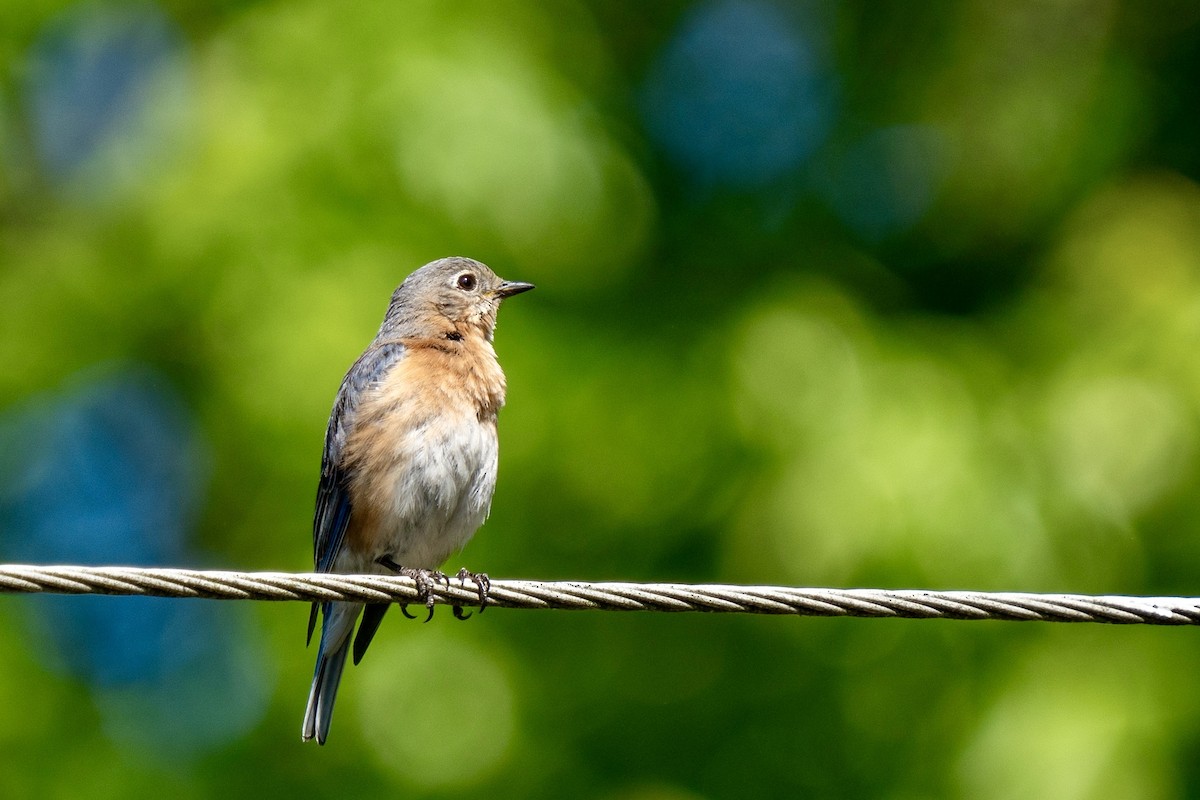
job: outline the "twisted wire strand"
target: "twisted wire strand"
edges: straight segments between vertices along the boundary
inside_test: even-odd
[[[804,588],[702,584],[491,580],[487,605],[508,608],[582,610],[747,613],[784,615],[1109,623],[1114,624],[1200,625],[1200,597],[1103,596],[998,592]],[[0,565],[0,594],[91,594],[280,601],[333,601],[418,603],[418,589],[411,577],[304,573],[206,571],[168,568]],[[478,604],[478,586],[470,579],[453,578],[433,584],[434,603],[469,606]]]

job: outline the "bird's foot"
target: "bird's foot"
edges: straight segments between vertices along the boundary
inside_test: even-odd
[[[490,579],[486,573],[473,573],[462,567],[455,576],[462,586],[468,578],[476,584],[479,602],[479,612],[481,613],[486,609],[490,587]],[[455,618],[461,620],[467,619],[472,615],[468,612],[464,613],[460,605],[454,604],[452,608]]]
[[[405,567],[397,563],[388,556],[381,556],[376,562],[399,575],[410,578],[414,581],[417,593],[417,599],[425,605],[428,612],[424,621],[428,623],[433,617],[435,605],[434,586],[435,582],[440,582],[449,587],[449,577],[439,570]],[[403,615],[410,619],[418,618],[407,611],[407,603],[401,603],[400,608]]]

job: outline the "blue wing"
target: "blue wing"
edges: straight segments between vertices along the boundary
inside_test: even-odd
[[[342,546],[352,510],[349,495],[349,475],[342,461],[347,439],[354,426],[358,401],[371,385],[379,381],[405,354],[405,347],[397,342],[381,344],[372,344],[351,367],[340,386],[331,414],[326,434],[314,518],[314,565],[317,572],[330,572]],[[313,603],[307,635],[310,641],[315,627],[318,604]]]

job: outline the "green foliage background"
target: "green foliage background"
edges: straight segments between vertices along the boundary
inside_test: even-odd
[[[838,164],[864,130],[890,125],[930,125],[952,144],[931,204],[909,228],[880,237],[856,233],[802,174],[745,190],[703,185],[658,148],[639,119],[639,86],[691,5],[618,2],[167,3],[162,7],[186,39],[185,81],[150,85],[151,107],[66,181],[47,178],[31,155],[22,99],[32,44],[68,5],[4,3],[0,31],[0,407],[32,402],[99,363],[142,362],[169,376],[197,417],[213,459],[197,542],[215,568],[303,570],[311,566],[310,521],[324,424],[341,375],[375,331],[391,289],[412,269],[441,255],[467,254],[539,289],[505,305],[496,342],[511,388],[501,419],[501,475],[490,521],[457,561],[500,578],[691,581],[1193,595],[1200,593],[1200,357],[1200,14],[1192,3],[843,2],[824,5],[843,110],[810,170]],[[272,603],[222,611],[257,644],[267,711],[248,733],[199,753],[172,756],[110,736],[91,688],[42,665],[20,601],[0,601],[0,794],[13,797],[262,796],[594,797],[639,800],[740,797],[1200,798],[1200,642],[1192,629],[494,611],[463,625],[442,614],[426,627],[390,617],[366,661],[346,675],[328,747],[301,746],[298,734],[314,653],[302,647],[306,606]],[[899,164],[868,203],[907,196],[907,166]],[[154,701],[181,727],[192,723],[168,694]],[[211,708],[239,702],[212,686]]]

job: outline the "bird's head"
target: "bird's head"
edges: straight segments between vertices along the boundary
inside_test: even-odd
[[[499,307],[504,298],[533,289],[534,284],[502,280],[484,263],[463,257],[449,257],[428,263],[408,276],[393,295],[384,326],[401,335],[426,336],[479,333],[491,341]]]

